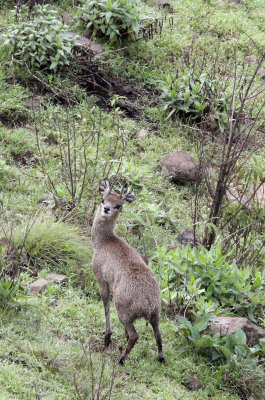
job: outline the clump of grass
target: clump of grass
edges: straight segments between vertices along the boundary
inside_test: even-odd
[[[15,123],[20,121],[24,121],[27,119],[26,100],[28,96],[24,89],[20,85],[16,84],[11,85],[5,81],[4,71],[0,71],[0,121],[3,123],[9,123],[7,124]]]
[[[93,276],[88,265],[91,259],[92,252],[90,244],[86,242],[85,238],[76,227],[60,221],[56,221],[50,216],[41,215],[33,224],[26,236],[25,234],[26,224],[19,226],[14,234],[15,241],[21,243],[24,239],[24,247],[31,267],[40,270],[44,268],[51,269],[55,272],[66,274],[74,280],[81,281],[84,287],[93,280]]]

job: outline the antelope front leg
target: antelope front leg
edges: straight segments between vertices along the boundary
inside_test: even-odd
[[[106,323],[105,340],[105,347],[107,347],[110,345],[111,341],[111,337],[112,333],[110,325],[110,315],[109,308],[110,296],[109,289],[107,285],[105,285],[100,287],[100,294],[103,301],[104,306]]]

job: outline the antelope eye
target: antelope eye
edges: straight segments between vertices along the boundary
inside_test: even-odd
[[[102,204],[104,204],[104,200],[102,200]]]
[[[113,208],[118,210],[121,209],[121,205],[117,205]]]

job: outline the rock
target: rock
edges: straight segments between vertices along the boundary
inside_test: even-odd
[[[194,375],[189,375],[186,379],[185,383],[184,384],[187,389],[191,391],[196,391],[202,388],[203,385],[202,384]]]
[[[178,237],[179,244],[186,245],[190,244],[192,248],[195,245],[194,240],[194,234],[193,230],[189,229],[190,228],[185,228],[185,229],[181,231]]]
[[[255,192],[254,199],[258,204],[259,207],[261,208],[265,207],[265,183],[263,183],[257,190],[254,185],[252,191]]]
[[[65,35],[66,37],[73,38],[75,39],[74,48],[79,51],[90,51],[93,55],[97,55],[103,53],[104,50],[102,46],[92,41],[86,37],[72,32],[67,32]]]
[[[245,57],[245,62],[249,64],[255,63],[257,64],[258,62],[258,58],[254,55],[250,55]]]
[[[55,199],[53,195],[49,195],[45,197],[40,199],[40,200],[37,202],[46,206],[48,206],[52,205],[54,208]]]
[[[257,71],[257,75],[261,77],[263,79],[265,79],[265,69],[262,68]]]
[[[123,90],[126,95],[131,95],[133,94],[133,90],[132,86],[128,85],[127,85],[123,87]]]
[[[142,129],[136,134],[136,138],[141,139],[139,140],[144,140],[148,135],[148,131],[144,129]]]
[[[152,350],[154,349],[149,349],[149,351],[148,351],[150,355],[152,358],[156,356],[156,351]]]
[[[239,188],[235,187],[228,188],[226,195],[227,195],[228,200],[230,200],[232,204],[233,203],[239,204],[242,205],[242,208],[250,212],[253,210],[253,201],[256,202],[256,205],[261,208],[265,207],[265,183],[264,183],[257,189],[257,185],[250,185],[249,189],[242,195]]]
[[[35,109],[39,110],[41,107],[41,97],[39,96],[31,96],[28,101],[27,104],[30,109],[35,110]]]
[[[61,283],[67,281],[67,276],[60,274],[53,273],[49,273],[48,276],[54,281],[52,282]]]
[[[228,199],[231,203],[240,204],[244,210],[248,211],[249,213],[251,210],[249,203],[247,203],[248,198],[244,194],[242,197],[242,195],[237,187],[231,187],[227,189],[226,195]]]
[[[169,177],[173,182],[180,183],[195,183],[198,177],[199,169],[198,165],[193,158],[193,157],[183,152],[176,152],[174,153],[169,153],[165,155],[161,161],[161,169],[162,173],[165,177]]]
[[[65,24],[69,25],[74,23],[75,22],[73,18],[66,12],[63,12],[61,15],[62,22]]]
[[[209,330],[212,334],[218,334],[222,337],[232,333],[233,334],[239,329],[243,330],[247,337],[248,346],[252,346],[259,343],[260,338],[265,338],[265,330],[248,321],[248,318],[238,317],[214,317],[210,323]]]
[[[169,246],[168,244],[167,251],[169,251],[174,250],[178,248],[181,248],[182,247],[180,243],[174,242],[172,242]]]
[[[50,282],[43,278],[40,278],[29,285],[30,291],[35,293],[39,293],[43,291],[48,285],[49,283]]]
[[[170,2],[166,0],[158,0],[156,3],[156,4],[159,8],[163,7],[163,8],[165,7],[172,8],[172,6]]]

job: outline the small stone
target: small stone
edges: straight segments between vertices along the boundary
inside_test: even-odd
[[[185,229],[181,231],[178,237],[178,241],[183,245],[185,245],[189,244],[193,247],[195,245],[194,240],[194,234],[193,230],[189,229],[190,228],[185,228]]]
[[[123,89],[124,93],[127,95],[131,95],[133,94],[133,90],[132,86],[126,85],[128,86],[124,86]]]
[[[49,273],[48,276],[54,281],[52,282],[61,283],[67,281],[67,276],[60,274],[53,273]]]
[[[255,63],[257,64],[258,62],[258,58],[254,55],[250,55],[245,57],[245,62],[249,64]]]
[[[32,109],[33,110],[37,109],[38,111],[41,107],[41,97],[39,96],[33,96],[31,97],[30,97],[27,103],[28,107]]]
[[[169,246],[168,244],[167,251],[169,251],[174,250],[178,248],[179,248],[183,247],[179,244],[181,243],[172,242]]]
[[[50,282],[43,278],[40,278],[29,285],[30,291],[35,293],[39,293],[43,291],[48,285],[49,283]]]
[[[265,183],[263,184],[256,190],[255,189],[255,194],[254,198],[258,203],[260,207],[265,207]]]
[[[263,79],[265,79],[265,69],[262,68],[257,71],[257,75],[261,77]]]
[[[65,24],[68,24],[69,25],[74,23],[75,22],[73,18],[66,12],[63,12],[61,15],[62,22]]]
[[[194,375],[191,375],[187,377],[187,382],[184,384],[188,390],[192,391],[196,391],[202,388],[203,385],[202,384]]]
[[[156,352],[152,349],[149,349],[149,353],[151,357],[155,357],[156,356]]]
[[[156,3],[156,4],[159,8],[162,7],[167,7],[172,8],[172,6],[170,2],[166,0],[158,0]]]
[[[136,138],[142,140],[144,140],[148,135],[148,131],[144,129],[142,129],[136,134]]]

